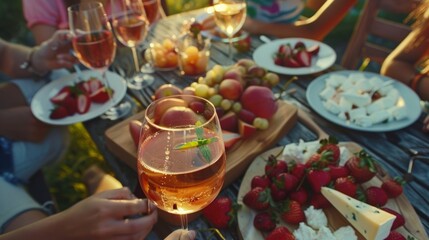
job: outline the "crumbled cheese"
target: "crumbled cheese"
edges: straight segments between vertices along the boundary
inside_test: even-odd
[[[316,240],[316,235],[317,235],[316,231],[307,225],[303,222],[301,222],[296,230],[294,230],[293,235],[295,236],[296,240]]]
[[[321,227],[325,227],[328,226],[328,221],[326,216],[322,209],[315,209],[311,204],[311,206],[307,208],[304,212],[306,217],[306,221],[308,225],[317,230],[321,228]]]
[[[320,145],[319,141],[314,141],[306,142],[301,139],[298,143],[294,143],[286,145],[283,152],[283,156],[284,158],[293,160],[299,163],[305,163],[308,158],[317,151],[317,150],[320,146]]]
[[[328,227],[323,226],[318,230],[316,238],[318,239],[316,240],[331,240],[336,239],[332,232],[331,231]]]

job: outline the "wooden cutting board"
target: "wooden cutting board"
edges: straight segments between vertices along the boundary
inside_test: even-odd
[[[297,107],[279,100],[279,107],[277,112],[270,120],[268,129],[262,131],[258,131],[249,138],[241,140],[232,146],[227,152],[227,156],[226,171],[224,187],[226,187],[236,179],[242,175],[254,159],[259,154],[272,147],[296,124],[298,113]],[[117,124],[106,130],[105,135],[107,148],[118,158],[134,169],[136,169],[136,156],[137,150],[131,137],[129,130],[129,121],[143,119],[144,113],[143,111]]]

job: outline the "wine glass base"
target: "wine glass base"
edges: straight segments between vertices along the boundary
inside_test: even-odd
[[[148,64],[144,64],[141,68],[140,70],[142,73],[151,74],[155,72],[155,69],[150,65],[152,64],[146,63]]]
[[[110,108],[104,113],[100,116],[103,119],[116,120],[128,115],[131,111],[133,107],[133,104],[131,99],[126,95],[117,105]]]
[[[141,74],[137,75],[132,78],[128,79],[127,84],[128,88],[132,89],[139,90],[143,88],[151,85],[154,81],[154,77],[150,75],[144,74]]]

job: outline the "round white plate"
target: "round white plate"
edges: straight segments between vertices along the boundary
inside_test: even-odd
[[[357,73],[359,71],[337,71],[322,75],[313,80],[308,87],[306,93],[307,100],[310,106],[319,114],[326,119],[341,126],[356,130],[372,132],[381,132],[392,131],[407,127],[416,121],[419,117],[421,113],[420,100],[416,93],[404,84],[396,80],[391,79],[391,78],[374,73],[368,72],[359,72],[364,74],[367,79],[374,76],[380,78],[385,81],[392,80],[394,81],[393,85],[399,92],[404,101],[407,108],[408,117],[403,120],[377,124],[369,127],[363,127],[343,120],[337,116],[327,111],[319,94],[325,87],[325,80],[333,74],[347,76],[353,73]]]
[[[332,66],[335,62],[336,58],[336,54],[334,50],[329,46],[321,42],[309,39],[301,38],[287,38],[283,39],[278,39],[264,44],[260,46],[254,51],[253,56],[254,61],[260,66],[266,68],[266,69],[280,74],[293,75],[304,75],[316,73],[324,70]],[[278,50],[280,45],[290,43],[293,47],[297,41],[302,41],[306,46],[308,48],[314,45],[318,44],[320,47],[319,53],[313,57],[311,67],[290,68],[277,65],[274,62],[274,57]]]
[[[73,85],[79,81],[76,73],[68,75],[52,81],[40,89],[35,95],[31,103],[31,109],[36,118],[46,123],[57,125],[68,125],[88,120],[99,116],[118,103],[124,98],[127,88],[126,82],[122,77],[115,73],[108,71],[106,73],[106,78],[110,86],[113,90],[113,101],[110,100],[103,104],[92,103],[88,112],[84,114],[76,114],[60,119],[51,119],[49,116],[54,106],[50,100],[61,88],[67,85]],[[102,80],[100,72],[90,70],[82,71],[83,79],[87,80],[91,77],[96,77]]]

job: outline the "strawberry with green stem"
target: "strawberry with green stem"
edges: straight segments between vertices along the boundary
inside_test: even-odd
[[[205,218],[209,221],[212,226],[216,228],[221,229],[234,226],[237,220],[237,212],[242,206],[237,203],[232,201],[232,199],[226,196],[217,197],[217,198],[205,208],[203,209],[202,213]]]

